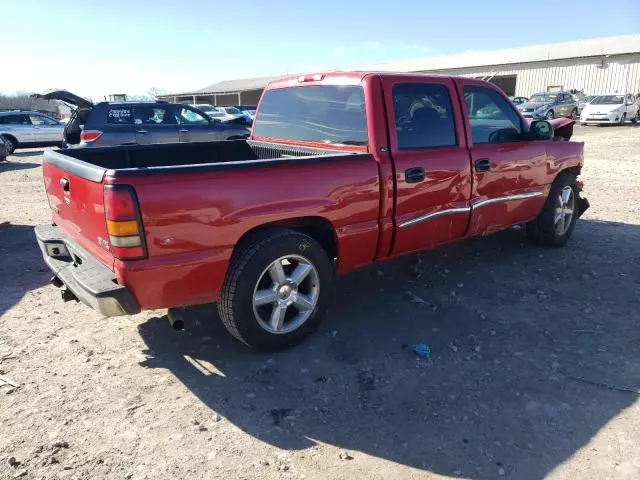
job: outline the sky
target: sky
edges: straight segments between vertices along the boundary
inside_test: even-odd
[[[43,91],[52,88],[64,88],[97,101],[111,93],[145,94],[152,86],[170,92],[190,91],[224,80],[355,67],[391,61],[481,50],[488,50],[616,35],[640,33],[640,0],[567,0],[563,2],[526,2],[495,0],[457,0],[453,2],[426,0],[386,0],[256,1],[183,0],[179,1],[91,0],[3,0],[0,22],[3,44],[0,71],[0,93]]]

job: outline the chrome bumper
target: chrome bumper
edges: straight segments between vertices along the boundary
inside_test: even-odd
[[[35,227],[35,235],[45,262],[54,274],[53,283],[60,286],[64,285],[74,296],[69,296],[67,292],[63,289],[63,298],[67,300],[74,297],[105,316],[114,316],[134,314],[140,312],[140,308],[130,291],[127,287],[117,284],[115,274],[105,266],[94,259],[67,237],[58,226],[43,225]]]

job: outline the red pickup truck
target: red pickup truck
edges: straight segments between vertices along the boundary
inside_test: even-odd
[[[53,225],[36,227],[36,235],[45,260],[54,273],[53,283],[62,288],[63,298],[82,301],[107,316],[136,313],[141,310],[187,306],[217,301],[219,313],[230,333],[249,346],[260,349],[280,349],[297,343],[317,327],[328,301],[333,276],[382,260],[522,224],[534,242],[560,246],[568,240],[579,216],[589,207],[577,179],[583,163],[583,144],[560,138],[548,121],[527,122],[497,86],[478,80],[416,74],[334,72],[287,78],[273,82],[264,91],[249,140],[54,150],[45,152],[43,170],[46,190],[53,215]]]

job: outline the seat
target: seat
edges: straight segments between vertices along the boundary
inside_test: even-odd
[[[409,147],[431,147],[450,146],[455,143],[454,130],[453,123],[450,118],[443,118],[437,110],[431,107],[420,107],[414,111],[410,122],[408,126],[409,131],[406,139]]]

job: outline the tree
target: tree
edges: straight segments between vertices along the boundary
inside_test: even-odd
[[[57,112],[58,110],[57,106],[59,102],[40,99],[31,98],[30,93],[26,92],[18,92],[12,95],[8,95],[0,93],[0,110],[36,110],[52,112]]]

